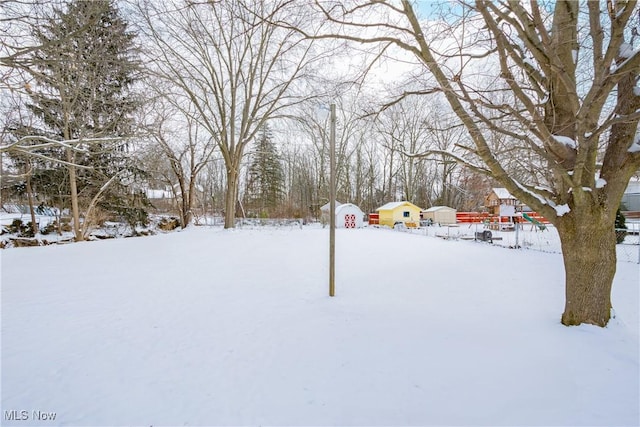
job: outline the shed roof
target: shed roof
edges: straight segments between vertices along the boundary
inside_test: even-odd
[[[327,211],[327,213],[330,209],[330,202],[329,202],[324,205],[320,207],[321,212],[322,211]],[[336,208],[342,205],[342,203],[336,200],[335,202]]]
[[[356,205],[352,203],[344,203],[346,204],[341,204],[338,206],[336,206],[336,213],[340,212],[341,210],[353,208],[354,209],[356,209],[361,212],[363,211]]]
[[[376,209],[376,211],[385,210],[393,210],[399,207],[406,206],[410,206],[420,210],[420,208],[410,202],[406,201],[399,201],[397,202],[390,202]]]
[[[505,188],[497,187],[499,188],[492,188],[492,191],[496,194],[499,199],[516,199],[515,197],[511,195],[509,191]]]
[[[422,212],[433,212],[443,210],[455,211],[456,209],[446,206],[434,206],[430,208],[429,208]]]

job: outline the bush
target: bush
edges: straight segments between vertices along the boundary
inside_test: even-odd
[[[7,231],[11,234],[15,234],[22,237],[35,237],[32,229],[32,225],[31,221],[25,224],[21,219],[17,218],[12,221],[10,225],[6,227]]]
[[[34,229],[31,221],[29,221],[26,225],[24,230],[22,231],[21,235],[25,237],[35,237],[35,235],[33,231]],[[37,223],[36,225],[36,229],[38,227]]]
[[[58,227],[57,225],[57,221],[53,221],[51,222],[50,222],[44,227],[40,229],[41,234],[46,235],[51,234],[56,232]]]
[[[180,225],[180,221],[178,218],[172,217],[168,218],[164,217],[163,216],[158,223],[158,228],[163,231],[171,231],[179,227]]]
[[[61,217],[60,220],[60,230],[63,232],[69,232],[73,231],[73,229],[71,223],[71,218],[69,217]]]
[[[623,242],[627,234],[626,220],[624,216],[621,212],[620,208],[617,209],[615,223],[616,241],[618,245]]]
[[[21,234],[24,230],[26,227],[21,219],[15,218],[12,222],[7,228],[9,232],[9,233],[16,234]]]

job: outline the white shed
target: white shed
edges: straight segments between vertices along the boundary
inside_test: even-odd
[[[430,208],[421,212],[421,216],[423,220],[430,220],[434,223],[443,225],[456,224],[456,209],[450,207],[444,206],[434,206]]]
[[[336,207],[336,227],[341,228],[362,228],[364,215],[363,211],[357,206],[351,203],[347,203]]]
[[[336,228],[359,228],[363,227],[363,223],[364,213],[359,207],[351,203],[342,204],[336,201],[335,217],[336,223]],[[329,206],[328,204],[321,207],[323,223],[329,223]]]

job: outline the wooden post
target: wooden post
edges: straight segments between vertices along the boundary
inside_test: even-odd
[[[335,296],[335,233],[336,189],[335,156],[335,138],[336,116],[335,104],[330,104],[330,177],[329,181],[330,193],[330,253],[329,282],[329,294],[331,297]]]

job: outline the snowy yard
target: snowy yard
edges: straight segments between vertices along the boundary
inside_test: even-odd
[[[567,328],[559,324],[564,302],[564,273],[560,254],[500,248],[477,242],[447,240],[381,229],[337,230],[336,298],[328,298],[328,230],[312,227],[223,229],[198,227],[183,232],[146,237],[2,251],[2,425],[488,425],[640,425],[639,265],[620,261],[612,293],[616,316],[605,329],[589,326]]]
[[[554,226],[547,224],[542,231],[527,223],[519,225],[518,231],[502,231],[490,230],[494,239],[492,244],[509,248],[519,247],[520,249],[562,254],[560,239],[557,230]],[[465,224],[461,223],[449,226],[434,226],[415,229],[407,229],[408,232],[425,236],[457,240],[474,239],[475,233],[487,230],[482,224]],[[628,232],[622,244],[616,246],[618,261],[640,263],[640,222],[627,221]]]

